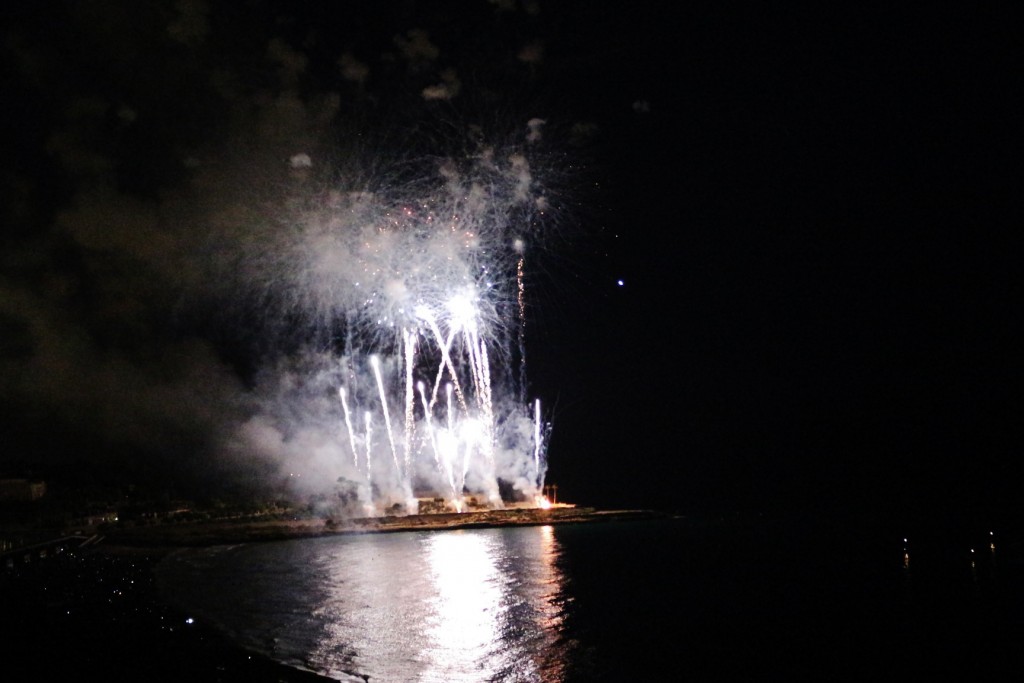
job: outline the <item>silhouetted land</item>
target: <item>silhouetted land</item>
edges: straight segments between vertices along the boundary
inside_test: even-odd
[[[554,507],[549,509],[519,508],[452,513],[373,517],[342,520],[319,518],[263,521],[259,520],[217,521],[115,529],[103,541],[107,544],[138,546],[190,546],[280,540],[351,533],[374,533],[510,526],[576,523],[591,523],[615,520],[649,518],[663,515],[658,512],[647,510],[624,510],[602,511],[592,508]]]

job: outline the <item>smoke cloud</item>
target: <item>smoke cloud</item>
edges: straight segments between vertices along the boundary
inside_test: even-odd
[[[515,105],[480,108],[495,91],[473,78],[483,97],[475,97],[440,36],[418,26],[389,26],[370,41],[363,32],[340,37],[301,36],[264,16],[238,17],[198,0],[188,0],[167,11],[108,2],[109,17],[78,7],[52,36],[38,17],[23,16],[5,39],[4,51],[15,60],[23,109],[38,120],[21,149],[26,171],[6,170],[4,187],[11,232],[0,272],[0,400],[7,411],[8,461],[28,463],[129,452],[143,470],[189,472],[226,485],[235,480],[308,495],[331,494],[361,513],[430,492],[454,500],[465,490],[496,500],[500,490],[532,497],[543,482],[548,421],[532,402],[519,362],[525,355],[524,276],[531,255],[542,251],[562,205],[548,120]],[[515,56],[520,34],[494,43],[500,80],[535,78],[539,48]],[[36,435],[56,425],[69,438],[48,455]],[[481,3],[484,12],[515,13],[513,8]]]

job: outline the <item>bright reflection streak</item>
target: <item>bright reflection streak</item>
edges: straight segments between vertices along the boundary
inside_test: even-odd
[[[547,525],[540,528],[541,536],[541,558],[542,562],[540,574],[543,584],[547,590],[538,602],[542,618],[539,623],[548,633],[557,633],[562,623],[562,612],[557,602],[560,597],[562,578],[560,572],[554,562],[559,552],[553,526]]]
[[[316,669],[346,682],[367,675],[373,680],[433,683],[493,681],[524,683],[561,683],[569,649],[572,645],[563,640],[563,601],[564,579],[556,561],[561,550],[553,526],[373,535],[345,538],[324,555],[323,593],[313,615],[320,633],[319,643],[303,660]]]
[[[436,594],[431,601],[433,608],[427,624],[433,645],[424,653],[430,660],[431,677],[439,672],[449,681],[473,681],[490,679],[495,672],[478,669],[499,636],[497,617],[501,610],[503,579],[495,565],[484,535],[457,531],[433,535],[428,544],[427,555],[429,570],[434,582]]]

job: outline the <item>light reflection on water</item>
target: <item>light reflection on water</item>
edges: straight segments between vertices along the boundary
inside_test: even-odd
[[[890,531],[824,524],[786,525],[773,523],[715,524],[675,520],[365,535],[195,550],[169,557],[159,567],[164,595],[201,621],[216,622],[243,646],[342,681],[473,681],[577,683],[666,680],[665,671],[677,672],[671,679],[762,680],[767,670],[794,680],[872,680],[886,666],[897,677],[917,677],[934,665],[958,678],[976,680],[977,669],[1022,668],[1019,644],[1024,636],[1024,561],[1020,547],[989,533],[984,538],[915,533],[895,537]]]
[[[551,527],[515,528],[371,535],[248,546],[216,555],[179,556],[169,589],[181,602],[202,601],[211,617],[245,644],[283,660],[345,681],[368,675],[371,680],[424,681],[563,681],[564,651],[562,597],[564,580],[558,567],[559,543]],[[227,597],[233,590],[246,593],[245,599],[232,600]],[[209,581],[231,582],[217,589]],[[189,582],[207,583],[199,588]]]
[[[429,640],[424,652],[429,670],[443,673],[451,680],[457,680],[464,672],[473,670],[477,662],[487,662],[491,644],[499,640],[503,593],[508,587],[503,576],[498,573],[487,536],[457,533],[436,535],[428,540],[426,549],[430,575],[433,583],[426,622]]]

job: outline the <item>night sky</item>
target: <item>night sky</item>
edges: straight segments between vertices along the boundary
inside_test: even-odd
[[[1016,514],[1022,492],[1019,232],[1019,68],[1015,40],[1022,12],[1014,3],[910,9],[786,9],[746,3],[689,3],[670,16],[659,3],[515,2],[109,2],[47,2],[5,11],[2,47],[4,82],[3,258],[0,273],[0,455],[9,469],[81,468],[83,462],[220,477],[214,437],[246,411],[268,347],[290,348],[306,320],[265,324],[258,297],[238,303],[224,262],[217,271],[195,264],[211,253],[188,229],[232,208],[232,198],[274,187],[290,156],[301,152],[355,166],[368,177],[398,157],[452,149],[473,125],[499,135],[522,134],[533,117],[547,122],[536,177],[551,193],[542,249],[530,264],[527,353],[530,388],[552,411],[548,480],[569,501],[606,507],[643,506],[683,511],[880,512],[899,516]],[[431,100],[423,88],[442,84],[450,90]],[[201,175],[199,199],[182,199]]]

